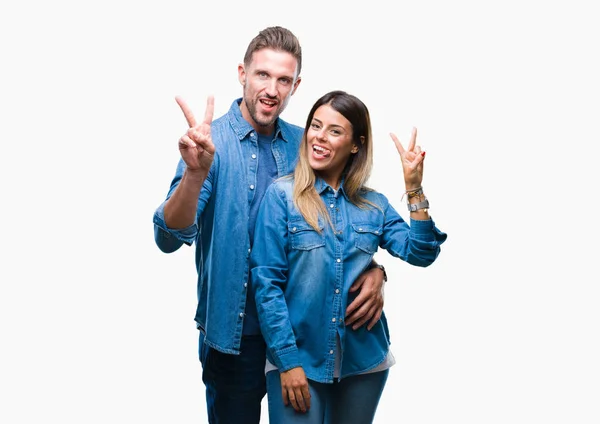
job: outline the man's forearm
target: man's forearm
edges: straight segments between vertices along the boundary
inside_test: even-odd
[[[165,204],[164,209],[164,217],[167,227],[173,229],[180,229],[188,227],[195,222],[199,195],[207,175],[205,171],[199,171],[191,172],[186,169],[179,184],[172,195]]]

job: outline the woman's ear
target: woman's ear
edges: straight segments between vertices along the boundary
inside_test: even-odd
[[[355,144],[353,144],[351,151],[352,155],[353,154],[357,153],[359,149],[357,145]]]
[[[364,136],[360,136],[360,138],[361,144],[365,145],[364,144],[365,142],[365,138]]]

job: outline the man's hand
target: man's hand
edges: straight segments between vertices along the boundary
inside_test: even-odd
[[[310,400],[311,396],[309,390],[308,382],[302,367],[297,367],[280,373],[281,388],[284,405],[287,406],[291,403],[296,412],[307,412],[310,408]]]
[[[182,157],[190,171],[199,171],[208,172],[212,163],[215,151],[214,143],[212,143],[211,128],[214,110],[214,100],[213,96],[209,96],[207,100],[207,105],[203,121],[197,122],[191,110],[184,100],[180,97],[176,97],[176,101],[180,107],[185,117],[189,127],[186,133],[179,139],[179,149]]]
[[[351,325],[354,331],[369,321],[367,328],[369,330],[377,323],[381,316],[384,303],[384,294],[383,290],[384,278],[384,273],[380,268],[374,267],[360,275],[358,279],[354,282],[349,291],[352,293],[360,289],[359,294],[350,305],[346,308],[346,325]]]

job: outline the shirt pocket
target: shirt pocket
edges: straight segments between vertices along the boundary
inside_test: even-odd
[[[292,249],[301,250],[311,250],[325,245],[325,238],[322,228],[320,233],[318,232],[312,227],[305,222],[296,222],[298,221],[288,223],[288,230],[291,246]]]
[[[379,244],[379,239],[382,233],[382,228],[379,226],[371,224],[352,224],[355,247],[363,251],[368,254],[373,254],[377,251]]]

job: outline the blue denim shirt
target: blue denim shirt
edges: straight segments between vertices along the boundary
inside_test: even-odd
[[[199,329],[205,332],[205,344],[225,353],[238,354],[240,348],[249,279],[250,242],[248,228],[250,206],[255,192],[258,157],[259,153],[256,130],[243,118],[239,107],[241,98],[234,101],[226,114],[212,122],[211,133],[216,150],[213,163],[200,193],[195,223],[189,227],[177,230],[167,228],[164,219],[164,202],[156,209],[153,220],[156,245],[166,253],[173,252],[184,244],[196,244],[195,258],[198,275],[197,290],[198,302],[195,320]],[[277,166],[277,172],[280,177],[289,174],[295,165],[303,129],[278,118],[272,149]],[[166,198],[171,196],[181,180],[186,165],[181,158]]]
[[[410,220],[410,227],[390,204],[385,196],[374,191],[366,191],[363,196],[381,208],[362,209],[350,203],[342,187],[336,192],[321,179],[316,181],[316,188],[327,208],[334,228],[324,221],[320,221],[321,234],[310,227],[293,203],[293,178],[286,178],[272,183],[264,196],[256,223],[254,247],[251,257],[251,275],[261,327],[268,348],[267,357],[281,372],[302,365],[308,379],[329,384],[333,379],[336,353],[341,358],[340,378],[365,372],[377,366],[387,357],[390,340],[385,314],[369,332],[364,325],[356,331],[344,324],[345,309],[357,294],[349,294],[350,286],[368,266],[379,246],[391,254],[415,266],[426,267],[435,261],[447,236],[436,228],[432,220]],[[336,352],[337,334],[341,343],[341,352]]]

